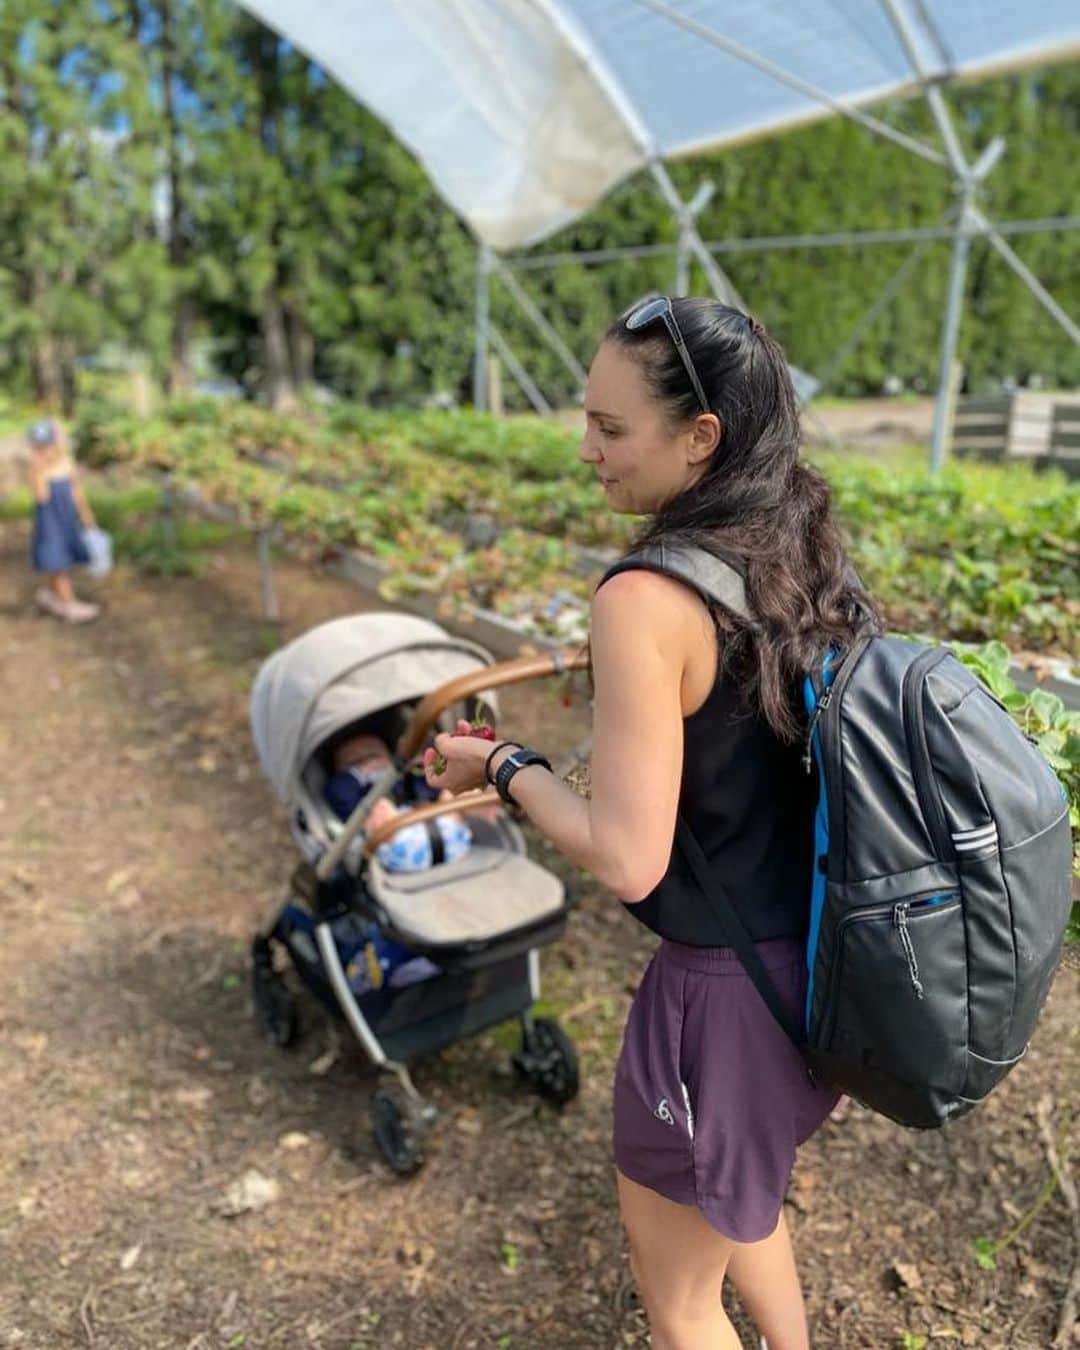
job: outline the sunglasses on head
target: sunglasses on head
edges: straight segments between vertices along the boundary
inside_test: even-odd
[[[704,412],[712,412],[674,314],[671,299],[665,295],[646,301],[634,308],[625,320],[625,327],[632,332],[643,329],[656,320],[662,319],[685,369],[696,396]]]

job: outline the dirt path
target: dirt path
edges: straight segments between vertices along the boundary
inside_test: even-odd
[[[306,1037],[292,1054],[274,1053],[253,1031],[246,950],[256,915],[285,882],[296,853],[250,747],[245,706],[252,675],[276,637],[257,616],[258,581],[248,547],[225,546],[201,579],[153,580],[120,571],[106,585],[107,616],[91,629],[72,630],[30,614],[24,526],[0,526],[0,918],[0,1062],[5,1093],[0,1176],[0,1346],[29,1350],[263,1350],[348,1350],[399,1345],[407,1350],[604,1350],[646,1344],[623,1260],[609,1160],[609,1084],[622,1021],[652,942],[588,879],[566,938],[541,954],[545,993],[580,1046],[583,1092],[561,1116],[521,1091],[509,1074],[502,1031],[457,1046],[416,1071],[420,1086],[442,1109],[425,1170],[407,1184],[393,1181],[371,1144],[366,1106],[374,1080],[354,1046],[305,1002]],[[974,1264],[971,1242],[1003,1235],[1033,1201],[1048,1174],[1034,1119],[1037,1100],[1048,1092],[1060,1108],[1076,1085],[1078,992],[1075,971],[1061,973],[1031,1054],[991,1100],[945,1134],[907,1134],[858,1110],[824,1129],[803,1151],[789,1200],[818,1347],[916,1346],[1043,1347],[1050,1342],[1070,1259],[1066,1206],[1057,1195],[989,1272]],[[362,604],[346,585],[283,562],[277,573],[285,637]],[[504,695],[504,723],[556,752],[579,736],[583,721],[534,688]],[[278,1198],[261,1211],[223,1217],[224,1193],[252,1167],[278,1184]],[[557,870],[564,865],[538,842],[533,855]]]

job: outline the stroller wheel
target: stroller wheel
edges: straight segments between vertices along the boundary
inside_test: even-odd
[[[426,1122],[420,1109],[400,1088],[392,1087],[379,1087],[373,1095],[371,1106],[375,1142],[381,1154],[395,1173],[401,1176],[408,1176],[416,1173],[425,1161],[424,1143]]]
[[[558,1105],[564,1104],[577,1095],[579,1088],[578,1060],[575,1047],[571,1039],[553,1019],[537,1018],[530,1024],[523,1024],[523,1048],[512,1056],[512,1064],[517,1073],[526,1080],[538,1095]]]
[[[256,959],[253,968],[253,990],[256,1019],[265,1037],[273,1044],[280,1048],[286,1048],[294,1043],[299,1033],[299,1010],[295,999],[286,986],[280,975],[276,974],[269,965]]]

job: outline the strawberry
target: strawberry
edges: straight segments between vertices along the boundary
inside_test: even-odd
[[[492,742],[496,740],[495,729],[482,718],[477,718],[471,722],[467,733],[470,737],[477,738]],[[445,772],[447,767],[447,761],[441,753],[437,752],[431,763],[431,772],[438,777]]]

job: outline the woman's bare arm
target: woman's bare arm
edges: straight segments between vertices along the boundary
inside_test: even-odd
[[[590,800],[585,800],[539,767],[524,768],[515,775],[511,792],[533,823],[564,854],[630,903],[644,899],[662,878],[670,861],[681,778],[683,746],[680,692],[688,647],[688,594],[679,582],[644,571],[630,571],[614,577],[595,594],[592,611],[591,646],[595,690]]]

